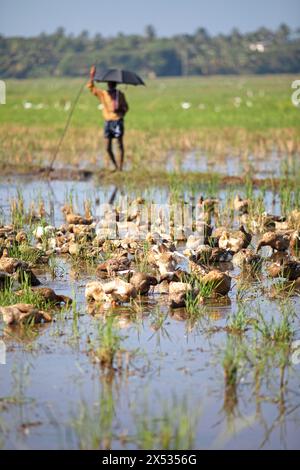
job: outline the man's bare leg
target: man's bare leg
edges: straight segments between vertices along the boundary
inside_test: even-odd
[[[118,169],[118,166],[116,162],[114,154],[112,148],[112,138],[105,138],[105,140],[106,150],[112,162],[113,163],[116,170]]]
[[[124,152],[123,136],[122,136],[117,139],[119,154],[119,170],[121,171],[123,170],[124,158],[125,150]]]

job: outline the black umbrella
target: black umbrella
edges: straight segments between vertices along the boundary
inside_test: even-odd
[[[142,79],[135,73],[130,71],[117,69],[110,69],[106,71],[96,71],[95,77],[95,81],[100,82],[113,82],[122,84],[137,85],[145,85]]]

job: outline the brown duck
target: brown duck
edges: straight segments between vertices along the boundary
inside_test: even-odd
[[[115,278],[115,279],[107,283],[103,283],[99,281],[91,281],[86,285],[85,294],[86,299],[98,302],[105,302],[116,303],[129,302],[133,298],[137,297],[137,292],[135,287],[130,283],[128,283],[119,278]]]
[[[227,250],[220,248],[213,248],[211,254],[209,258],[209,263],[214,264],[214,263],[227,262],[231,261],[233,257],[233,253],[231,250]]]
[[[197,291],[193,289],[191,285],[189,283],[183,282],[171,282],[169,285],[169,301],[170,307],[175,309],[178,308],[182,308],[186,306],[187,295],[192,296],[192,298],[195,298],[197,294]]]
[[[129,279],[130,284],[134,286],[138,294],[142,295],[146,295],[149,291],[151,286],[154,286],[158,284],[158,281],[156,277],[146,273],[139,272],[135,272],[130,277],[130,281]]]
[[[32,271],[27,263],[21,260],[14,258],[8,256],[8,250],[4,249],[2,256],[0,259],[0,271],[3,271],[9,274],[16,275],[18,281],[21,282],[27,278],[29,284],[35,286],[40,285],[40,282]]]
[[[17,243],[22,244],[22,243],[26,243],[28,241],[28,237],[25,231],[19,231],[16,235],[15,239]]]
[[[213,248],[208,245],[202,245],[199,250],[196,250],[195,255],[192,255],[191,258],[193,261],[198,262],[205,264],[213,264],[223,262],[228,262],[232,260],[233,254],[230,250],[226,250],[218,247]]]
[[[250,204],[250,200],[248,199],[243,199],[239,196],[241,195],[236,195],[234,201],[234,209],[241,214],[244,214],[248,213],[249,206]]]
[[[123,252],[113,257],[98,265],[96,269],[96,274],[101,278],[109,277],[115,275],[116,275],[117,272],[122,271],[128,270],[130,266],[131,262],[126,251]]]
[[[50,302],[56,305],[63,303],[67,305],[72,303],[72,299],[70,297],[63,295],[56,294],[54,290],[50,288],[46,287],[32,287],[31,291],[37,294],[46,301]],[[19,291],[16,293],[21,295],[24,291]]]
[[[283,258],[280,262],[276,262],[271,264],[268,268],[268,272],[270,276],[274,278],[277,277],[282,277],[288,280],[289,281],[294,281],[300,277],[300,263],[296,261],[290,260],[283,260]]]
[[[212,270],[204,276],[201,279],[203,283],[207,283],[212,284],[212,294],[219,296],[226,296],[229,292],[231,288],[231,277],[227,274],[218,270]]]
[[[49,322],[53,319],[50,314],[44,311],[38,309],[34,307],[34,305],[22,303],[19,304],[12,305],[10,306],[0,307],[0,314],[2,314],[3,319],[4,323],[10,325],[30,322],[33,321],[34,323]]]
[[[261,257],[256,253],[252,250],[248,249],[243,249],[234,255],[232,261],[234,265],[239,267],[242,268],[253,268],[258,267],[261,265],[262,261]]]
[[[219,200],[218,199],[210,198],[204,199],[203,196],[201,196],[198,201],[198,205],[204,210],[204,212],[212,213],[216,211],[216,207],[218,206],[219,202]]]
[[[236,253],[242,249],[247,248],[251,242],[253,236],[249,233],[247,233],[243,225],[241,225],[238,231],[231,231],[233,232],[225,231],[223,232],[219,240],[219,247],[223,249],[229,250]]]
[[[290,235],[285,233],[273,232],[269,231],[264,234],[258,244],[257,248],[257,252],[264,246],[268,246],[272,248],[273,252],[275,251],[273,250],[280,251],[285,251],[289,248],[290,240]]]
[[[90,225],[93,221],[93,219],[90,215],[90,217],[84,217],[78,214],[73,213],[72,209],[70,205],[67,204],[63,206],[62,211],[68,224],[72,224],[77,225],[77,224],[84,225]]]

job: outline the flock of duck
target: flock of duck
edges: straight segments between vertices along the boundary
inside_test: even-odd
[[[111,206],[97,223],[91,213],[89,205],[85,204],[85,215],[76,214],[70,205],[64,205],[62,209],[66,222],[58,228],[50,225],[36,224],[31,236],[25,229],[18,230],[12,225],[0,226],[0,292],[12,285],[14,294],[21,296],[20,286],[25,280],[31,290],[52,305],[70,304],[72,299],[55,293],[52,289],[42,286],[35,272],[37,266],[46,265],[50,255],[96,260],[94,279],[86,284],[85,291],[86,302],[96,310],[99,305],[110,308],[153,293],[164,295],[172,309],[188,307],[190,302],[203,303],[209,301],[226,302],[233,284],[229,266],[239,267],[241,275],[256,276],[265,265],[267,276],[284,278],[288,283],[300,281],[300,263],[298,257],[300,246],[300,211],[294,210],[287,218],[264,213],[253,217],[251,201],[237,196],[234,200],[234,208],[240,228],[233,230],[224,226],[213,226],[212,220],[217,221],[219,200],[199,198],[198,204],[201,208],[201,215],[196,222],[196,230],[182,228],[180,240],[173,241],[172,230],[168,234],[163,219],[156,223],[154,232],[149,226],[144,240],[131,234],[141,232],[140,210],[146,203],[141,198],[129,204],[129,210],[124,213]],[[18,303],[0,306],[0,313],[4,322],[11,325],[28,321],[39,322],[52,320],[53,312],[42,310],[32,304]],[[109,239],[104,235],[107,228],[114,226],[119,222],[127,225],[127,232],[123,238]],[[21,256],[34,254],[35,265],[9,254],[18,252]],[[261,251],[264,246],[271,249],[267,257],[262,257]],[[36,220],[43,215],[37,213]]]

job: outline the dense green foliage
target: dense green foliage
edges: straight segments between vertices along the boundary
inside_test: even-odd
[[[133,69],[145,75],[175,76],[186,75],[233,74],[256,73],[296,73],[300,71],[300,30],[292,31],[285,25],[281,25],[275,32],[263,27],[254,32],[242,34],[235,29],[228,35],[210,36],[204,28],[200,28],[193,34],[178,35],[168,38],[157,37],[153,27],[147,26],[144,35],[119,35],[112,38],[104,38],[100,33],[91,38],[86,30],[77,36],[66,35],[63,28],[58,28],[55,33],[47,35],[43,33],[37,37],[28,38],[18,37],[0,37],[0,78],[12,77],[21,78],[50,76],[80,76],[86,73],[90,64],[95,63],[104,68],[117,67]]]

